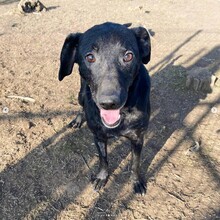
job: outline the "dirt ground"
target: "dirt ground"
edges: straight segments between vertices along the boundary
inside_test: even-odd
[[[144,219],[151,220],[182,219],[209,220],[220,219],[220,88],[216,87],[210,95],[185,89],[186,72],[192,68],[213,65],[213,72],[220,69],[220,1],[216,0],[191,1],[187,0],[170,0],[164,1],[156,0],[120,0],[92,1],[78,0],[48,0],[43,2],[48,8],[47,12],[22,15],[16,11],[18,0],[0,0],[0,167],[0,192],[1,202],[0,219],[5,220],[34,219],[45,220],[96,219]],[[106,21],[125,23],[132,22],[133,26],[141,25],[152,30],[155,34],[152,38],[152,59],[148,67],[152,81],[152,91],[151,95],[152,111],[149,129],[145,136],[145,144],[142,156],[141,170],[147,182],[147,192],[145,196],[134,195],[129,179],[130,175],[130,145],[125,139],[111,140],[108,147],[111,177],[104,190],[98,193],[94,191],[89,178],[98,169],[98,159],[92,136],[86,125],[79,129],[67,129],[67,125],[73,118],[79,108],[77,101],[79,86],[78,69],[76,65],[73,74],[62,81],[58,82],[59,56],[65,36],[71,32],[83,32],[93,25]],[[28,101],[7,97],[13,95],[31,97],[35,102]],[[199,147],[194,146],[199,142]]]

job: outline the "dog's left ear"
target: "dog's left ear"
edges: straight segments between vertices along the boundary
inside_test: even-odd
[[[142,62],[145,64],[147,64],[150,60],[151,54],[151,50],[150,35],[148,31],[144,28],[142,27],[139,27],[135,28],[131,28],[131,29],[134,33],[137,39],[138,44],[140,53],[142,58]]]

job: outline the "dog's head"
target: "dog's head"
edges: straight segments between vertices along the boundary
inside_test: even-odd
[[[129,29],[126,25],[122,25],[113,23],[106,23],[95,26],[83,33],[70,34],[65,41],[61,53],[61,62],[59,74],[59,78],[60,82],[67,75],[71,74],[74,63],[79,64],[80,75],[86,82],[92,92],[92,96],[97,106],[100,110],[100,114],[103,122],[107,127],[115,127],[120,122],[120,109],[125,105],[127,98],[129,89],[138,73],[141,63],[147,64],[150,60],[151,51],[150,38],[148,31],[142,27],[133,28]]]

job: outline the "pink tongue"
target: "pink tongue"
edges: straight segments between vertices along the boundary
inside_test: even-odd
[[[120,111],[119,109],[115,110],[110,110],[100,109],[100,114],[101,116],[107,124],[112,125],[118,121],[120,117]]]

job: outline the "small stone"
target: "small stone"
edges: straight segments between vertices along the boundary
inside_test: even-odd
[[[29,129],[36,126],[36,124],[34,124],[34,123],[30,121],[29,124]]]
[[[4,107],[2,111],[3,113],[7,114],[9,112],[9,108],[8,107]]]
[[[219,111],[218,110],[216,107],[212,107],[214,108],[211,108],[211,112],[215,114]]]

